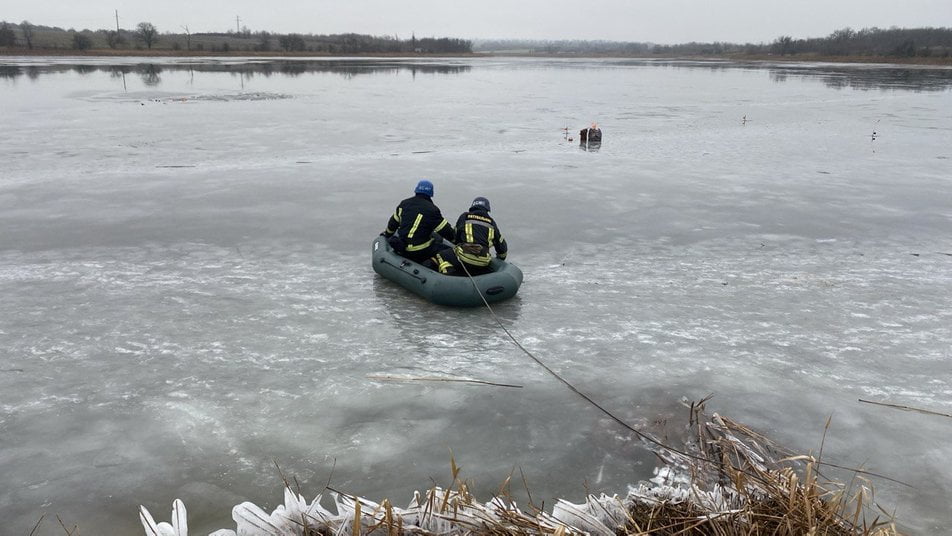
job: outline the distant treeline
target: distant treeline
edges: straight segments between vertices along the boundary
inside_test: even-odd
[[[655,46],[650,43],[632,42],[568,40],[549,41],[541,40],[519,40],[498,39],[494,40],[474,40],[474,51],[481,52],[519,54],[538,54],[555,55],[559,54],[576,55],[606,55],[639,56],[651,54]]]
[[[952,28],[925,28],[903,29],[898,28],[882,29],[873,27],[856,30],[846,28],[836,31],[824,38],[794,39],[789,36],[781,36],[769,45],[771,52],[778,55],[815,54],[835,56],[860,56],[865,55],[878,56],[913,57],[949,57],[952,52]]]
[[[472,52],[472,41],[446,37],[438,38],[431,37],[403,39],[393,36],[375,36],[356,34],[315,35],[311,34],[280,34],[263,31],[253,32],[245,28],[237,32],[209,33],[192,33],[184,26],[184,33],[161,33],[152,23],[142,22],[135,29],[103,30],[77,30],[35,25],[27,21],[19,23],[0,22],[0,48],[19,48],[37,50],[61,49],[84,50],[102,49],[125,50],[150,50],[217,52],[286,52],[332,54],[365,54],[370,53],[393,54],[463,54]]]
[[[662,56],[761,56],[917,57],[949,58],[952,53],[952,28],[888,28],[840,29],[825,37],[800,39],[784,35],[769,43],[750,43],[740,44],[725,42],[702,43],[696,42],[673,45],[662,45],[646,42],[634,42],[566,40],[554,41],[526,40],[479,40],[475,42],[456,38],[419,38],[401,39],[396,36],[374,36],[351,33],[328,35],[270,33],[266,31],[252,32],[245,27],[241,31],[218,33],[190,33],[186,25],[183,33],[161,33],[152,23],[142,22],[134,29],[102,30],[78,30],[35,25],[24,21],[20,23],[0,22],[0,49],[70,50],[111,49],[118,51],[143,49],[221,53],[270,52],[331,54],[464,54],[478,52],[551,55]]]
[[[695,42],[673,45],[660,45],[644,42],[505,40],[476,40],[473,49],[478,52],[581,55],[609,55],[722,56],[738,55],[755,56],[775,55],[784,56],[836,56],[937,57],[948,58],[952,53],[952,28],[916,28],[912,29],[892,28],[888,29],[866,28],[859,30],[844,28],[822,38],[795,39],[789,36],[781,36],[770,43],[754,43],[739,44],[724,42],[703,43]]]

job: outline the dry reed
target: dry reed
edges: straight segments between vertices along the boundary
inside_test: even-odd
[[[581,505],[558,499],[550,513],[534,506],[523,512],[508,493],[512,474],[503,483],[497,496],[482,504],[473,497],[451,452],[452,485],[445,489],[436,486],[423,493],[417,492],[407,508],[395,508],[389,500],[377,503],[328,488],[337,513],[323,508],[320,495],[309,504],[284,476],[286,502],[269,515],[252,503],[243,503],[232,510],[238,531],[220,530],[214,536],[252,535],[347,536],[429,536],[466,535],[494,536],[525,535],[555,536],[686,535],[721,536],[894,536],[899,534],[891,518],[883,519],[875,512],[871,485],[859,470],[848,486],[823,476],[822,443],[819,456],[794,455],[753,430],[716,413],[706,416],[703,401],[690,405],[690,438],[684,449],[657,447],[655,452],[663,462],[652,479],[629,491],[627,497],[589,495]],[[143,523],[147,530],[157,525],[142,507]],[[180,511],[184,527],[184,506],[178,500],[172,514]]]

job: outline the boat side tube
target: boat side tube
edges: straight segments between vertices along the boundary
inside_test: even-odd
[[[513,264],[493,258],[490,266],[495,270],[491,273],[470,277],[445,275],[398,255],[391,247],[385,237],[379,235],[372,243],[372,259],[374,271],[383,277],[422,297],[435,304],[462,307],[474,307],[483,305],[483,297],[489,304],[512,298],[521,286],[523,275],[520,269]]]

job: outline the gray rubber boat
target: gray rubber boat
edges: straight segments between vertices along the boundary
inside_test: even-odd
[[[444,275],[405,258],[395,253],[384,236],[379,236],[373,241],[372,250],[373,269],[376,273],[435,304],[462,307],[473,307],[483,305],[482,295],[489,304],[512,298],[517,292],[523,280],[523,275],[520,269],[513,264],[494,258],[490,264],[494,272],[473,277]]]

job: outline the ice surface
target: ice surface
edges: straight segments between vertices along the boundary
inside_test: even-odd
[[[928,534],[951,525],[948,420],[857,403],[858,397],[952,412],[952,238],[952,72],[946,69],[567,60],[170,61],[5,58],[0,83],[4,135],[0,150],[0,479],[0,519],[26,534],[45,511],[88,533],[139,533],[138,504],[164,513],[174,497],[186,502],[193,533],[229,526],[231,507],[247,499],[270,511],[283,486],[274,463],[316,495],[326,484],[373,499],[401,498],[434,482],[448,486],[450,449],[479,497],[493,493],[514,467],[523,469],[536,502],[624,492],[626,485],[651,476],[655,459],[623,430],[561,386],[509,343],[486,311],[433,307],[374,275],[369,264],[369,243],[420,177],[435,181],[437,203],[452,221],[476,194],[487,196],[526,280],[517,298],[494,307],[511,332],[547,364],[631,424],[676,438],[686,412],[677,401],[715,394],[711,407],[798,450],[818,450],[827,416],[833,415],[823,458],[913,483],[876,482],[877,496],[913,533]],[[563,138],[562,127],[579,130],[596,119],[606,136],[599,153],[583,152]],[[521,389],[451,383],[374,380],[385,375],[468,378],[524,385]]]

